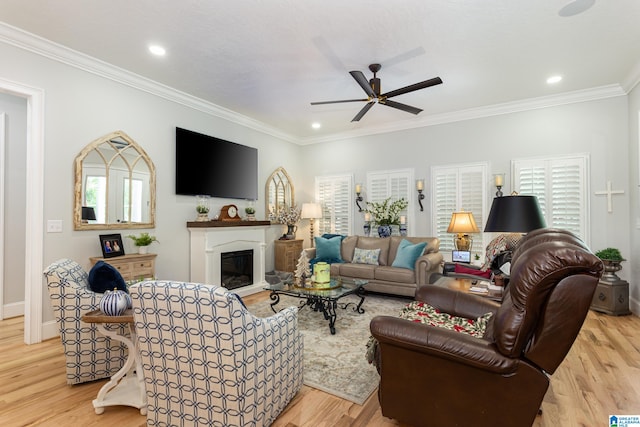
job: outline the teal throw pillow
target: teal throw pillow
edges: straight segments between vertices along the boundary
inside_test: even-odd
[[[423,253],[427,243],[425,242],[415,244],[411,244],[408,240],[404,239],[399,244],[396,256],[392,264],[393,267],[397,267],[409,269],[414,270],[415,263],[418,257],[420,257]]]
[[[321,237],[315,237],[316,254],[316,258],[314,258],[314,265],[316,262],[339,263],[343,262],[341,255],[341,248],[342,236],[336,236],[328,239]]]

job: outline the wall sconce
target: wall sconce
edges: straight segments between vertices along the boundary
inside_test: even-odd
[[[496,197],[501,197],[503,196],[503,192],[501,190],[504,184],[504,179],[505,175],[506,174],[503,173],[499,174],[495,174],[494,177],[494,184],[497,188]]]
[[[424,179],[418,179],[416,182],[416,188],[418,192],[418,202],[420,207],[420,211],[424,210],[423,206],[422,201],[425,197],[423,193],[424,187]]]
[[[363,201],[363,197],[361,196],[362,188],[361,184],[356,184],[355,189],[357,197],[356,198],[356,205],[358,206],[359,212],[362,212],[363,210],[359,203]]]

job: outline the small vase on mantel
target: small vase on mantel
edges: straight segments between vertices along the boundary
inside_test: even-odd
[[[210,196],[206,195],[196,195],[196,206],[197,216],[196,221],[198,222],[209,221],[209,214],[210,208],[209,206]]]
[[[293,240],[295,239],[295,235],[297,230],[297,226],[293,224],[287,224],[287,229],[286,238],[289,240]]]

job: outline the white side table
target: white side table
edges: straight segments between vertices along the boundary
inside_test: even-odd
[[[109,316],[98,310],[91,311],[82,316],[82,321],[89,323],[95,323],[98,330],[107,337],[123,343],[128,347],[128,358],[122,367],[100,390],[93,404],[96,414],[103,414],[105,406],[122,405],[132,406],[139,409],[142,416],[147,414],[147,401],[140,359],[137,349],[135,331],[132,312],[129,308],[122,316]],[[105,324],[127,323],[130,331],[130,337],[121,335],[116,332],[106,329]]]

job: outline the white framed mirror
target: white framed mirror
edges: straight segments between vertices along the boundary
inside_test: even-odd
[[[74,230],[128,229],[135,228],[155,228],[155,192],[156,180],[154,164],[144,150],[123,131],[116,131],[95,140],[86,146],[75,159],[74,212]]]
[[[290,177],[283,167],[278,167],[270,176],[267,181],[265,190],[266,198],[266,214],[268,217],[271,212],[277,214],[284,206],[289,207],[294,206],[294,187]]]

